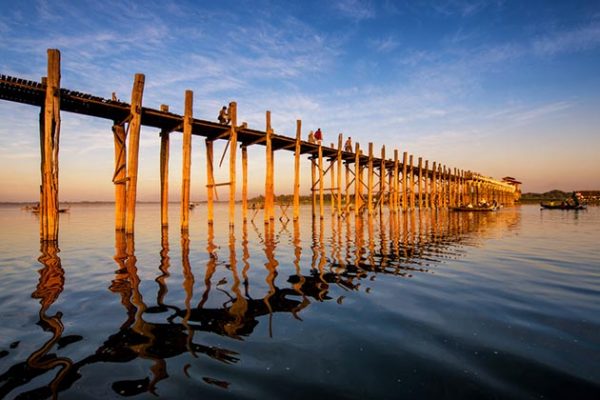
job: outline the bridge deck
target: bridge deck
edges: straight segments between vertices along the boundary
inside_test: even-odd
[[[61,88],[60,103],[61,110],[110,120],[116,122],[120,122],[127,118],[130,112],[130,107],[128,103]],[[27,80],[5,75],[0,75],[0,99],[43,107],[46,87],[43,83]],[[143,107],[141,123],[145,126],[176,132],[182,132],[183,116],[174,113]],[[194,118],[192,125],[192,134],[205,137],[210,140],[228,139],[229,126],[214,122]],[[238,140],[242,145],[256,144],[265,145],[264,142],[256,141],[266,136],[266,132],[245,127],[241,127],[237,130]],[[272,145],[274,150],[285,150],[294,151],[295,138],[273,133],[272,138]],[[301,154],[317,155],[319,145],[302,140],[301,145]],[[337,148],[322,146],[323,157],[331,159],[337,157]],[[355,153],[342,151],[342,159],[347,163],[355,163]],[[369,158],[365,149],[360,157],[361,164],[367,162]],[[374,168],[379,169],[381,162],[381,158],[373,157]],[[385,159],[385,168],[392,169],[395,163],[389,159]],[[418,175],[418,167],[413,164],[413,173]],[[403,165],[400,159],[399,164],[401,170]],[[432,175],[432,171],[428,170],[427,174]]]

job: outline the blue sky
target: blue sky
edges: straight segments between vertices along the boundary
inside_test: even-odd
[[[303,119],[303,133],[321,126],[327,142],[334,141],[340,131],[365,145],[371,140],[377,149],[385,144],[389,156],[393,148],[453,167],[473,170],[495,177],[510,175],[522,180],[526,191],[600,189],[600,1],[355,1],[143,1],[0,1],[0,73],[37,80],[45,74],[47,47],[62,50],[62,87],[108,97],[114,91],[128,102],[134,73],[146,74],[144,105],[157,108],[164,103],[181,114],[185,89],[194,90],[194,116],[215,121],[219,106],[237,100],[239,119],[256,128],[264,128],[265,110],[271,110],[276,133],[294,135],[296,119]],[[112,135],[109,122],[63,113],[61,140],[61,200],[112,200]],[[38,110],[33,107],[0,101],[0,201],[36,200],[39,187]],[[156,130],[144,129],[141,135],[140,199],[158,200],[158,140]],[[192,199],[203,199],[206,180],[203,139],[193,138]],[[264,188],[264,148],[250,149],[251,194],[259,194]],[[290,193],[291,153],[276,153],[276,193]],[[171,199],[178,200],[181,164],[180,137],[173,138],[171,160]],[[226,171],[218,171],[217,180],[226,181]],[[308,163],[304,162],[303,179],[308,179]]]

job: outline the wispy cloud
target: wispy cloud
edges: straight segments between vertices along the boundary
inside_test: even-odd
[[[382,53],[390,53],[398,47],[399,43],[393,36],[388,36],[384,38],[376,39],[371,41],[372,45],[377,52]]]
[[[339,12],[342,16],[358,21],[375,18],[376,14],[375,8],[372,2],[368,0],[337,0],[334,4],[334,9]]]
[[[533,51],[538,55],[545,56],[552,56],[560,53],[571,52],[575,52],[592,49],[600,46],[600,21],[595,21],[587,25],[569,30],[560,31],[535,39],[532,44]]]

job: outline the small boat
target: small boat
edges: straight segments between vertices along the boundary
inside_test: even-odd
[[[39,214],[40,213],[40,209],[39,206],[33,206],[29,208],[28,209],[28,210],[35,214]],[[62,208],[58,209],[58,212],[61,213],[65,213],[69,212],[70,208],[70,207],[66,208]]]
[[[454,207],[452,209],[453,211],[474,212],[487,212],[494,211],[498,210],[499,207],[494,205],[484,206],[472,206],[466,205],[468,206],[464,206]]]
[[[570,204],[563,202],[557,203],[553,202],[549,202],[551,203],[540,203],[541,209],[549,209],[570,210],[583,210],[587,208],[587,206],[586,205],[578,204]]]

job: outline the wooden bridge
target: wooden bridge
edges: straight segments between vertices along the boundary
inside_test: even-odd
[[[429,161],[403,152],[401,160],[397,149],[393,149],[393,158],[386,158],[385,145],[377,157],[371,142],[364,153],[357,142],[352,152],[342,150],[343,137],[339,134],[337,146],[326,146],[301,140],[301,121],[298,119],[295,137],[275,134],[271,126],[270,111],[266,111],[266,129],[262,131],[248,128],[246,123],[238,124],[236,102],[229,103],[229,125],[193,118],[193,92],[185,91],[185,107],[183,116],[169,112],[169,106],[163,105],[157,110],[142,106],[145,76],[139,73],[135,75],[130,103],[95,96],[65,89],[60,87],[60,51],[51,48],[48,52],[48,73],[40,83],[0,74],[0,99],[40,107],[41,182],[40,199],[40,237],[42,241],[56,241],[58,237],[58,162],[61,110],[111,120],[115,150],[115,172],[113,178],[115,186],[115,229],[132,235],[134,231],[140,129],[142,125],[159,129],[161,140],[160,163],[161,198],[161,225],[168,226],[167,202],[168,192],[169,137],[175,131],[183,134],[183,166],[180,222],[182,231],[187,231],[189,224],[191,150],[191,135],[206,137],[208,224],[214,223],[213,205],[215,189],[220,186],[229,186],[229,225],[234,225],[236,198],[236,167],[238,144],[241,149],[242,175],[242,215],[245,222],[248,212],[247,185],[247,147],[253,145],[266,146],[266,167],[264,223],[271,223],[275,218],[274,169],[274,150],[286,150],[294,152],[293,219],[299,219],[300,191],[300,155],[307,154],[311,163],[312,216],[325,217],[324,193],[330,194],[332,212],[340,218],[352,212],[356,215],[366,211],[371,214],[387,205],[392,213],[418,208],[449,207],[478,202],[482,199],[495,200],[502,204],[513,204],[519,194],[517,185],[486,177],[478,173],[448,167],[434,161],[430,166]],[[225,152],[229,149],[229,182],[215,183],[213,145],[214,140],[228,140]],[[330,186],[325,188],[326,175],[330,177]]]

